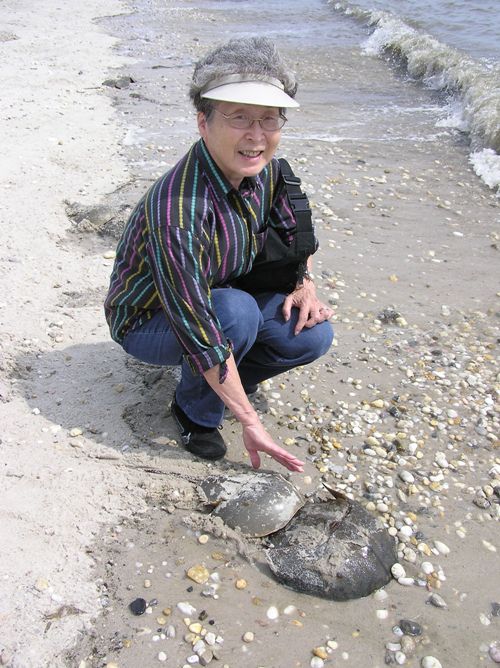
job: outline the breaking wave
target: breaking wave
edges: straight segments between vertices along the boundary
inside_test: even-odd
[[[395,15],[385,11],[366,10],[345,0],[330,0],[329,4],[336,10],[361,22],[374,30],[362,45],[366,54],[395,58],[405,67],[409,75],[433,90],[443,91],[448,95],[449,117],[440,123],[441,127],[453,127],[469,135],[471,147],[471,163],[479,176],[492,188],[500,187],[500,92],[500,64],[485,60],[476,60],[465,53],[442,42],[427,33],[417,30]]]

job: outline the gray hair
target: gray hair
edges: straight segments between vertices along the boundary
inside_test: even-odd
[[[201,97],[201,92],[209,82],[227,75],[236,74],[250,74],[275,78],[283,84],[285,92],[291,97],[295,96],[298,86],[295,76],[282,59],[275,44],[266,37],[253,37],[245,39],[234,39],[214,49],[196,63],[189,91],[190,98],[198,112],[209,113],[213,102]]]

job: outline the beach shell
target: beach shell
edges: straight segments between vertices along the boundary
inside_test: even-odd
[[[287,526],[270,537],[271,546],[266,552],[267,561],[277,580],[297,591],[335,600],[345,600],[363,597],[384,586],[391,580],[391,567],[397,559],[394,539],[387,532],[380,522],[361,505],[329,489],[334,498],[321,502],[307,504],[299,510]]]
[[[225,524],[248,537],[263,537],[284,527],[304,504],[305,500],[295,487],[279,474],[267,472],[245,473],[222,476],[209,476],[199,484],[210,506],[214,506],[212,514],[221,518]]]

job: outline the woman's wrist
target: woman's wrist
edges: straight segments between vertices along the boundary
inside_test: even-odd
[[[238,421],[242,424],[242,427],[251,427],[261,423],[256,411],[252,407],[252,411],[246,411],[242,413],[235,416]]]
[[[313,274],[307,270],[305,270],[299,278],[297,285],[303,285],[304,281],[309,281],[314,282],[314,278],[315,278]]]

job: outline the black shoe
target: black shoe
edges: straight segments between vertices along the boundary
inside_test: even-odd
[[[227,449],[223,439],[218,429],[206,427],[194,423],[182,410],[178,405],[174,397],[171,406],[171,413],[178,426],[181,433],[181,441],[184,447],[193,454],[205,459],[214,460],[220,459],[225,456]]]

